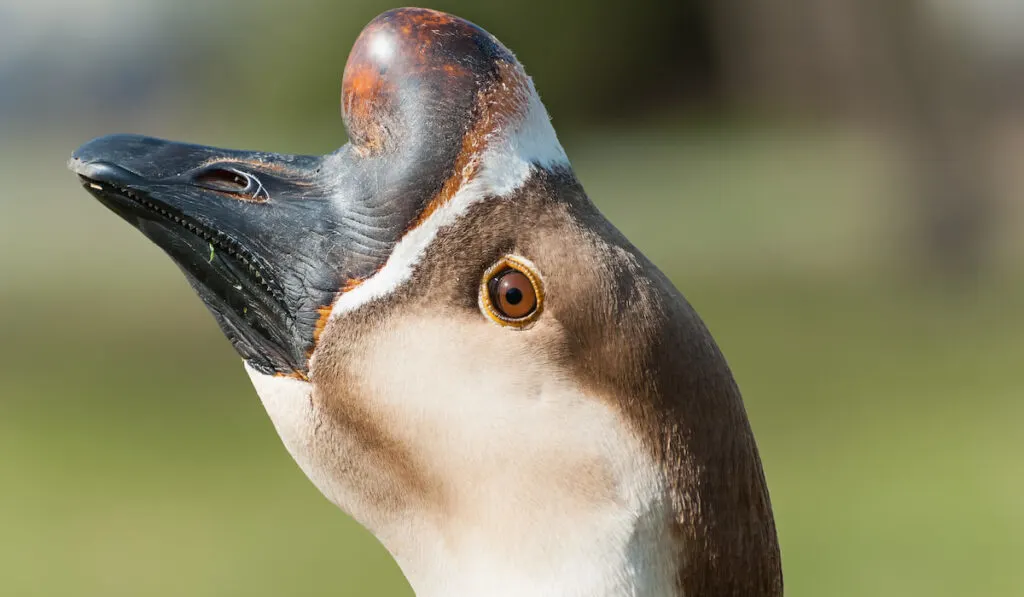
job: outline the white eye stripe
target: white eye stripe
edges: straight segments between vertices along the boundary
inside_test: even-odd
[[[473,179],[458,189],[451,199],[437,209],[418,226],[406,233],[396,245],[383,268],[351,290],[341,295],[332,306],[330,318],[339,317],[377,299],[387,296],[410,278],[414,268],[442,228],[452,224],[474,204],[488,197],[507,196],[522,186],[536,168],[549,169],[569,166],[568,159],[558,140],[545,109],[530,80],[529,84],[530,98],[526,114],[518,124],[491,138],[480,159],[480,170]]]

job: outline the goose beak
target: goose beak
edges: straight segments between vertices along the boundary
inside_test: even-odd
[[[324,305],[329,305],[338,284],[324,267],[324,257],[345,249],[330,243],[334,219],[329,194],[318,182],[321,158],[226,150],[129,135],[114,135],[93,140],[75,151],[68,165],[88,192],[163,249],[179,266],[243,358],[263,372],[292,373],[304,371],[312,335]]]

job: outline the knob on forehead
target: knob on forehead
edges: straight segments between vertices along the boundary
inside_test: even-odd
[[[490,34],[470,22],[451,15],[426,9],[406,8],[385,12],[368,24],[358,38],[348,58],[342,84],[342,114],[353,145],[364,155],[388,152],[428,131],[434,136],[452,133],[457,138],[478,119],[487,115],[481,113],[480,94],[495,90],[496,83],[501,82],[511,97],[521,97],[523,82],[503,80],[522,72],[514,56]]]

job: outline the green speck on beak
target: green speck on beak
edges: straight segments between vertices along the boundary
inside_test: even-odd
[[[214,247],[211,242],[210,244],[209,242],[209,257],[208,262],[212,262],[214,258],[215,253],[214,252]]]

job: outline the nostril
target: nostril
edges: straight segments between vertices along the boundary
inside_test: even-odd
[[[198,185],[212,188],[214,190],[223,190],[231,192],[243,192],[249,187],[250,183],[249,177],[243,173],[237,171],[220,168],[213,168],[197,173],[194,178],[194,182]]]
[[[237,195],[248,200],[262,201],[267,197],[260,197],[266,192],[257,178],[250,174],[231,168],[219,166],[204,169],[194,174],[192,182],[196,185],[210,190]]]

